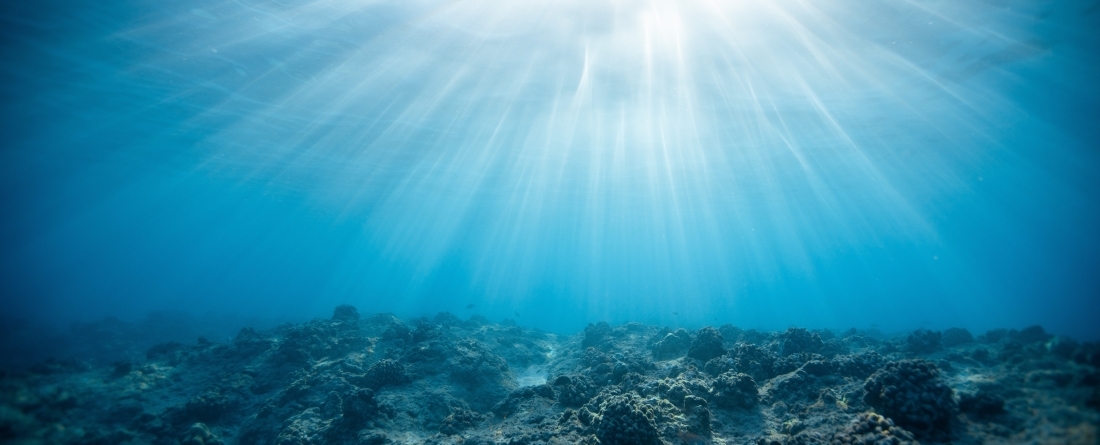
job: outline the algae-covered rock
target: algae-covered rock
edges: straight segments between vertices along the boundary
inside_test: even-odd
[[[483,416],[467,409],[461,408],[457,409],[444,419],[440,428],[440,432],[447,435],[454,435],[473,427],[482,420]]]
[[[727,372],[717,377],[713,384],[713,398],[718,406],[729,408],[750,408],[756,405],[759,400],[759,391],[756,383],[751,376],[743,373]]]
[[[942,438],[947,434],[951,419],[956,410],[952,391],[940,377],[940,372],[934,363],[923,360],[905,360],[889,363],[869,377],[863,386],[866,392],[865,402],[903,427],[924,438]]]
[[[585,376],[560,376],[554,380],[553,385],[558,391],[558,400],[562,405],[570,407],[576,407],[584,405],[595,395],[597,388]]]
[[[927,443],[1070,442],[1089,436],[1100,421],[1100,374],[1095,364],[1100,348],[1033,329],[993,331],[974,342],[958,329],[944,331],[938,348],[926,348],[937,335],[925,330],[889,337],[873,331],[850,330],[836,339],[824,331],[791,328],[780,332],[703,328],[692,337],[686,330],[627,323],[612,329],[607,323],[591,324],[582,336],[557,335],[477,317],[464,321],[447,314],[405,321],[385,313],[359,317],[351,307],[339,307],[327,318],[262,330],[243,328],[235,336],[211,337],[197,343],[160,342],[151,348],[121,348],[135,353],[105,361],[52,360],[22,371],[0,371],[0,441],[13,443],[290,444],[387,444],[409,442],[432,444],[672,444],[747,443],[788,445],[831,444],[911,444],[918,438]],[[902,360],[928,351],[941,361]]]
[[[686,356],[705,362],[725,353],[722,334],[716,329],[712,327],[704,327],[698,331],[693,339]]]
[[[224,442],[213,433],[208,426],[202,423],[195,423],[190,427],[188,431],[180,441],[180,445],[222,445]]]
[[[912,434],[902,428],[895,426],[893,421],[875,413],[862,413],[842,431],[835,434],[830,443],[838,445],[913,445],[917,444]]]
[[[819,334],[803,328],[789,328],[779,336],[780,348],[780,356],[786,356],[799,353],[820,353],[824,347],[824,343]]]
[[[589,324],[584,331],[584,337],[582,341],[582,347],[586,348],[602,346],[605,340],[611,335],[612,331],[611,327],[605,322],[599,322],[595,324]]]
[[[349,305],[340,305],[335,308],[333,313],[332,320],[336,321],[353,323],[358,322],[360,316],[357,309],[353,306]]]
[[[942,334],[937,331],[930,331],[921,329],[909,334],[906,340],[907,351],[919,354],[930,354],[938,351],[942,349]]]
[[[603,445],[657,445],[661,443],[655,422],[653,410],[639,398],[632,394],[611,397],[601,405],[599,414],[600,418],[596,431],[597,436]]]
[[[666,333],[657,341],[653,344],[653,356],[655,360],[668,360],[678,358],[684,356],[687,352],[691,345],[692,339],[687,330],[681,328],[673,332]]]
[[[407,382],[408,378],[404,365],[396,360],[390,359],[384,359],[373,364],[369,367],[364,376],[364,381],[367,387],[377,389],[389,385],[399,385]]]

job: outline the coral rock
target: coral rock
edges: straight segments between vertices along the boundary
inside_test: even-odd
[[[588,379],[582,376],[560,376],[554,382],[554,386],[558,388],[558,402],[566,406],[578,407],[584,405],[594,396],[597,389]]]
[[[356,308],[350,305],[340,305],[335,308],[333,313],[332,320],[336,321],[349,322],[353,323],[358,322],[360,316]]]
[[[582,341],[582,347],[600,346],[607,337],[611,335],[612,329],[606,322],[600,322],[594,325],[590,324],[584,329],[584,338]]]
[[[665,334],[663,338],[656,342],[653,347],[653,356],[655,360],[668,360],[682,357],[688,350],[692,344],[692,340],[689,334],[686,330],[681,328],[673,332]]]
[[[894,421],[874,413],[861,413],[845,430],[835,434],[829,443],[836,445],[916,445],[917,443],[910,432],[894,425]]]
[[[656,445],[661,443],[655,423],[653,410],[644,404],[642,400],[632,393],[627,395],[613,396],[601,405],[599,423],[597,427],[597,435],[602,445]]]
[[[440,432],[447,435],[454,435],[477,425],[483,418],[481,415],[467,409],[461,408],[457,408],[447,417],[443,421],[440,427]]]
[[[920,354],[928,354],[933,353],[942,349],[942,334],[937,331],[930,331],[921,329],[910,334],[907,338],[906,343],[906,347],[909,352]]]
[[[974,342],[974,337],[968,330],[960,328],[949,328],[942,333],[942,344],[946,347],[951,347]]]
[[[385,359],[371,365],[364,376],[364,380],[367,387],[377,390],[379,388],[389,385],[399,385],[408,381],[404,365],[395,360],[389,359]]]
[[[798,353],[818,353],[822,351],[824,344],[818,333],[809,331],[803,328],[790,328],[780,335],[781,349],[781,356],[787,356]]]
[[[723,339],[722,334],[716,329],[712,327],[704,327],[697,332],[695,337],[692,341],[688,351],[688,357],[694,358],[705,362],[726,353],[722,345]]]
[[[866,380],[864,387],[866,394],[864,398],[865,402],[893,420],[899,425],[910,430],[922,438],[940,438],[946,435],[952,417],[956,409],[952,396],[952,390],[939,378],[939,370],[933,363],[923,360],[905,360],[888,363]]]
[[[975,394],[962,394],[960,398],[959,405],[960,410],[966,413],[975,415],[980,418],[994,416],[1005,412],[1004,403],[1004,399],[999,396],[980,391]]]
[[[764,381],[770,379],[778,374],[775,370],[776,357],[768,351],[753,344],[739,344],[736,349],[732,351],[734,358],[734,368],[739,372],[749,374],[756,380]]]
[[[757,385],[752,377],[744,373],[726,372],[715,379],[712,390],[714,400],[718,406],[730,408],[750,408],[757,404],[759,400],[759,393]]]

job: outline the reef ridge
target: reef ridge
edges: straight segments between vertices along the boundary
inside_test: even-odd
[[[921,330],[894,337],[854,329],[842,332],[793,328],[775,333],[726,326],[689,329],[628,323],[618,326],[595,322],[576,335],[562,336],[474,316],[465,320],[448,313],[405,321],[387,313],[361,317],[353,306],[337,306],[332,317],[262,330],[246,328],[227,341],[165,342],[149,347],[142,355],[106,363],[84,360],[48,360],[28,369],[0,371],[0,442],[19,444],[167,444],[175,445],[444,444],[521,445],[550,444],[752,444],[756,445],[997,443],[1096,444],[1100,419],[1100,346],[1047,334],[1042,328],[991,331],[976,337],[964,329]]]

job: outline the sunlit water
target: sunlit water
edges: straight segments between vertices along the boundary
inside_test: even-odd
[[[598,320],[689,326],[730,323],[745,327],[869,328],[888,330],[961,326],[975,330],[1043,324],[1050,332],[1100,339],[1100,168],[1100,3],[1093,1],[916,1],[758,0],[304,1],[4,1],[0,73],[3,125],[0,286],[4,316],[59,321],[114,316],[134,318],[156,309],[288,319],[325,315],[338,303],[412,316],[448,311],[566,332]]]

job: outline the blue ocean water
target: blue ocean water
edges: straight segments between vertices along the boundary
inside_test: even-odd
[[[833,0],[657,1],[599,0],[465,1],[269,0],[50,0],[0,5],[0,117],[0,289],[4,318],[57,323],[106,317],[139,319],[152,310],[290,319],[327,315],[339,303],[411,317],[448,311],[568,333],[599,320],[694,327],[730,323],[749,328],[875,328],[883,331],[960,326],[975,331],[1040,324],[1053,333],[1100,340],[1100,47],[1100,2],[1007,0],[845,2]]]

